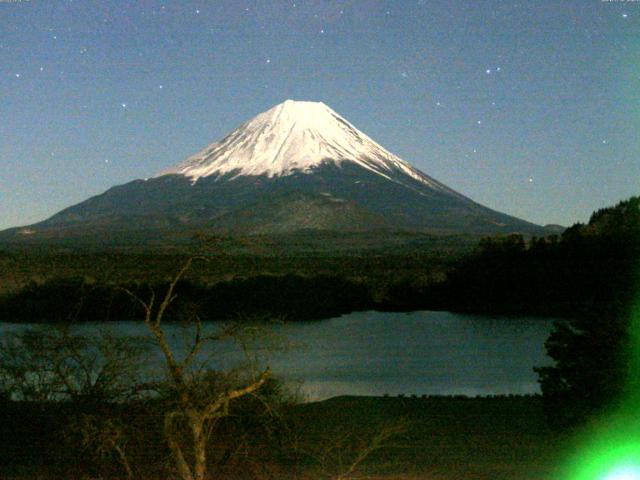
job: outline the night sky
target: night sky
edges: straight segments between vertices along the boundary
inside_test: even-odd
[[[287,99],[322,101],[389,150],[445,184],[487,206],[540,224],[586,222],[591,212],[640,192],[640,1],[554,0],[248,1],[0,0],[0,228],[33,223],[117,184],[151,176],[217,140],[253,116]]]

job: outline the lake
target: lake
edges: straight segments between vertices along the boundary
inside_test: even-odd
[[[300,382],[302,390],[308,400],[323,399],[338,395],[452,395],[525,394],[538,393],[539,389],[533,367],[551,363],[544,350],[544,343],[551,330],[553,319],[539,318],[513,318],[426,311],[406,313],[389,313],[369,311],[354,313],[322,321],[276,325],[270,328],[274,335],[258,335],[262,339],[278,338],[278,348],[268,347],[262,341],[259,353],[262,363],[268,363],[276,374],[293,383]],[[211,358],[211,366],[226,368],[235,365],[242,357],[235,345],[225,342],[203,352],[203,358]],[[119,322],[106,325],[89,324],[77,327],[79,331],[90,334],[101,327],[120,335],[147,336],[144,324],[137,322]],[[186,339],[184,330],[180,326],[168,324],[166,328],[172,345],[179,351],[185,351]],[[150,368],[157,372],[162,358],[152,356]],[[17,325],[2,324],[2,332],[25,327]],[[217,328],[212,323],[207,329]],[[287,346],[281,349],[284,339]]]

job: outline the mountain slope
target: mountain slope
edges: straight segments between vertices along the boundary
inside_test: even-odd
[[[210,145],[195,155],[147,180],[138,180],[116,187],[60,212],[48,219],[25,229],[13,229],[4,233],[0,237],[41,236],[77,236],[98,231],[156,231],[160,234],[199,231],[253,233],[279,233],[304,229],[351,231],[398,230],[438,233],[468,233],[491,234],[502,232],[543,233],[541,227],[482,206],[425,174],[386,150],[322,103],[292,101],[288,100],[246,122],[221,140]]]

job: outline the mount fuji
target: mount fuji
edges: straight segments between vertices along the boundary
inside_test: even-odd
[[[302,230],[360,232],[385,230],[450,234],[543,233],[543,227],[484,207],[427,175],[385,149],[323,103],[288,100],[251,119],[220,140],[151,178],[113,187],[101,194],[63,210],[44,221],[27,227],[16,228],[0,233],[0,238],[23,238],[100,237],[111,234],[127,235],[146,231],[146,238],[190,234],[195,232],[253,234],[287,233]]]

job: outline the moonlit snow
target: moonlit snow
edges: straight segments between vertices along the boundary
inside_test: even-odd
[[[287,100],[246,122],[220,141],[212,144],[174,167],[164,170],[157,175],[177,174],[187,176],[194,183],[201,177],[230,174],[232,178],[244,175],[275,177],[289,175],[296,171],[308,173],[325,162],[333,162],[339,165],[343,162],[352,162],[390,180],[397,181],[397,173],[402,173],[432,188],[453,193],[450,189],[422,173],[375,142],[326,105],[320,102]]]

